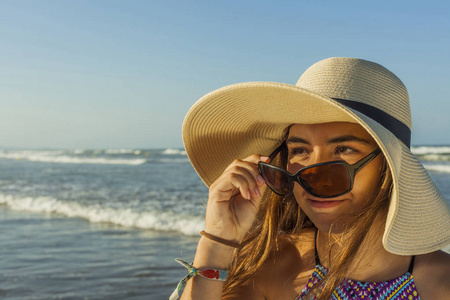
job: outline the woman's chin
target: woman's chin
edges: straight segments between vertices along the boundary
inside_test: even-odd
[[[342,220],[342,218],[339,218],[327,216],[320,216],[313,219],[310,218],[314,224],[316,228],[323,232],[329,232],[333,234],[339,234],[343,233],[345,226],[345,220]]]

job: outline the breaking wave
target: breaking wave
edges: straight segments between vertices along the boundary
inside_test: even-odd
[[[190,236],[197,236],[204,226],[204,218],[199,216],[185,215],[176,214],[172,212],[156,211],[148,211],[129,208],[120,208],[103,207],[100,205],[84,205],[77,202],[62,201],[51,197],[24,197],[0,194],[0,205],[5,205],[12,210],[39,213],[60,214],[70,218],[81,218],[93,223],[108,223],[122,226],[163,231],[175,231]]]
[[[93,150],[78,149],[70,150],[0,150],[0,158],[21,161],[69,164],[98,164],[121,165],[141,165],[147,163],[153,163],[157,162],[166,163],[184,163],[188,162],[186,152],[182,149],[175,149],[169,148],[164,150],[126,149],[115,149]]]

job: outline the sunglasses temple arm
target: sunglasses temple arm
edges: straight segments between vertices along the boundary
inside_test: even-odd
[[[287,142],[283,141],[269,156],[271,163],[272,161],[281,150],[285,147],[286,143]]]
[[[381,153],[381,149],[377,148],[377,149],[364,158],[360,161],[355,164],[357,165],[354,165],[354,174],[358,173],[358,172],[373,160]]]

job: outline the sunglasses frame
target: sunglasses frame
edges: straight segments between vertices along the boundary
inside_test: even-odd
[[[285,170],[279,167],[273,165],[269,163],[258,162],[258,169],[259,173],[263,176],[262,167],[264,166],[280,171],[288,177],[289,181],[289,192],[287,195],[281,194],[277,192],[273,189],[266,183],[267,186],[276,194],[282,196],[287,197],[291,195],[293,191],[293,185],[295,181],[307,192],[311,195],[318,198],[335,198],[343,195],[349,193],[353,189],[354,179],[357,173],[368,164],[378,156],[381,152],[381,148],[376,148],[376,149],[355,163],[354,164],[350,164],[343,160],[341,160],[326,162],[310,165],[300,169],[294,175]],[[327,165],[331,165],[334,164],[340,164],[345,166],[349,173],[350,177],[350,185],[349,189],[344,192],[337,195],[331,196],[324,196],[318,195],[310,191],[299,179],[298,175],[302,172],[311,168]],[[284,141],[269,157],[271,162],[275,158],[278,153],[286,147],[286,142]]]

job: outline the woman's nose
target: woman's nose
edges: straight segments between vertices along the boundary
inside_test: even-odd
[[[324,151],[323,151],[319,149],[317,150],[316,150],[311,154],[309,164],[310,165],[326,162],[330,161],[331,159],[330,155]]]
[[[317,194],[321,194],[321,191],[327,190],[333,186],[333,178],[332,180],[333,175],[327,166],[323,166],[319,167],[314,167],[306,169],[300,176],[303,183],[308,186],[311,191]]]

